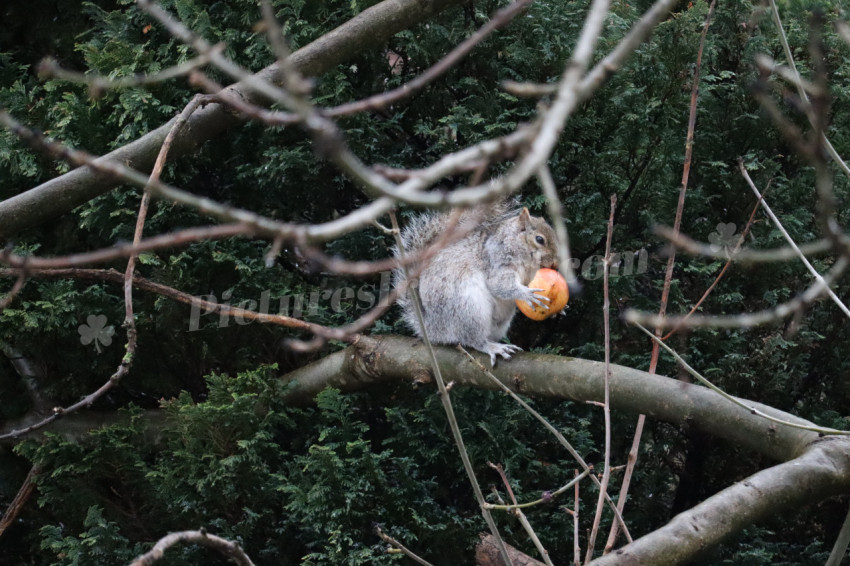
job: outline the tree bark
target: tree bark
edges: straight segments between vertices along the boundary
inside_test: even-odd
[[[706,550],[761,519],[850,491],[850,438],[843,436],[820,437],[817,433],[770,422],[734,404],[709,389],[625,367],[611,365],[610,400],[613,409],[630,411],[678,424],[685,423],[708,434],[754,450],[783,462],[733,485],[673,518],[668,524],[622,548],[594,560],[592,565],[670,565],[687,563]],[[348,391],[389,380],[429,381],[430,373],[427,351],[421,341],[394,336],[362,337],[350,347],[284,376],[292,384],[285,394],[292,402],[307,403],[327,385]],[[603,363],[588,360],[522,353],[509,361],[500,363],[493,373],[502,383],[523,394],[550,396],[579,401],[599,401],[603,395]],[[492,382],[463,354],[449,347],[436,347],[436,356],[446,381],[483,388],[495,388]],[[783,420],[811,426],[807,421],[751,401],[744,403]],[[485,365],[490,361],[480,354],[474,355]]]
[[[476,566],[504,566],[505,562],[502,558],[496,539],[490,533],[482,533],[480,543],[476,546],[475,559]],[[509,545],[507,545],[508,554],[514,566],[544,566],[544,563],[534,559],[524,553]]]
[[[819,438],[817,433],[772,423],[732,403],[707,388],[629,368],[611,364],[610,399],[614,409],[642,414],[676,424],[686,423],[713,436],[750,449],[779,461],[786,461],[801,455],[811,443]],[[385,381],[411,380],[424,381],[430,379],[431,370],[424,344],[419,340],[396,336],[363,337],[354,345],[286,375],[284,379],[295,383],[285,393],[291,402],[307,404],[324,388],[331,386],[344,390],[353,390]],[[518,393],[536,396],[547,396],[580,401],[601,401],[604,396],[603,363],[559,356],[523,353],[508,361],[500,361],[492,372],[500,381]],[[491,389],[498,387],[462,353],[451,347],[436,347],[437,358],[445,379],[456,384]],[[812,427],[808,421],[753,401],[746,401],[747,406],[754,407],[777,418]],[[475,352],[478,360],[489,368],[489,359]]]
[[[378,46],[397,33],[419,23],[452,5],[461,4],[466,0],[384,0],[332,31],[292,54],[290,58],[295,68],[307,76],[317,76],[365,49]],[[108,191],[118,184],[115,178],[93,172],[87,167],[80,167],[20,194],[0,202],[0,241],[8,239],[20,230],[37,225],[62,214]],[[172,157],[191,153],[208,140],[241,123],[240,119],[221,105],[212,104],[195,111],[177,136],[170,151]],[[136,140],[105,155],[100,159],[118,161],[140,171],[150,171],[158,151],[175,119]],[[251,104],[264,105],[268,101],[242,83],[236,83],[223,90],[222,96],[236,97]],[[280,73],[278,65],[274,64],[257,73],[258,77],[277,84]]]
[[[829,437],[815,443],[802,455],[792,460],[761,471],[705,500],[691,509],[676,516],[668,524],[622,548],[591,562],[592,566],[635,566],[639,565],[668,566],[685,563],[706,549],[766,517],[797,509],[834,495],[845,494],[850,490],[850,441],[845,437]]]
[[[783,461],[729,487],[673,518],[668,524],[590,563],[597,566],[653,564],[668,565],[688,563],[702,552],[768,516],[794,510],[835,495],[850,493],[850,438],[843,436],[820,437],[817,433],[769,423],[765,419],[735,405],[709,389],[617,365],[611,365],[610,398],[612,408],[640,413],[674,423],[688,423],[694,428]],[[310,403],[322,389],[331,386],[350,391],[389,381],[429,382],[431,374],[424,345],[418,340],[395,336],[363,337],[351,346],[282,377],[290,384],[283,395],[291,403]],[[579,359],[526,353],[500,364],[493,372],[498,380],[519,393],[584,401],[601,399],[603,386],[603,363]],[[452,347],[436,347],[436,356],[446,379],[458,386],[495,387],[476,364]],[[104,424],[122,418],[113,413],[103,416],[86,413],[65,418],[52,430],[67,436]],[[807,421],[751,401],[745,403],[786,421],[809,425]],[[148,429],[153,441],[165,415],[160,411],[150,411]],[[482,564],[489,564],[484,540],[475,558]],[[534,559],[520,554],[513,563],[535,564]],[[476,353],[475,357],[487,367],[490,358]]]

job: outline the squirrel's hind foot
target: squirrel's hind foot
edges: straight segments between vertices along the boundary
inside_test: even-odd
[[[511,356],[517,352],[523,350],[520,347],[512,344],[505,344],[494,342],[488,342],[485,347],[480,349],[483,352],[490,355],[491,363],[493,367],[496,365],[497,356],[501,356],[503,359],[507,360],[511,359]]]

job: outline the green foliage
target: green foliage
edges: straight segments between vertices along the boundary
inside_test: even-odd
[[[239,541],[259,564],[389,564],[397,561],[372,532],[374,525],[446,562],[459,562],[480,528],[477,510],[447,433],[440,403],[428,392],[410,395],[382,409],[384,394],[373,392],[373,398],[328,390],[319,395],[315,409],[297,410],[280,401],[284,387],[271,367],[232,376],[214,374],[207,378],[208,396],[204,402],[193,401],[187,393],[163,402],[164,420],[151,421],[144,411],[133,409],[124,413],[124,422],[96,430],[75,442],[50,434],[43,443],[29,442],[18,446],[18,453],[50,470],[39,477],[39,508],[49,521],[40,527],[39,560],[61,565],[122,564],[167,532],[202,525],[213,533]],[[538,497],[543,490],[553,490],[573,476],[574,466],[544,432],[531,426],[530,417],[502,395],[469,391],[458,395],[459,404],[478,418],[465,417],[464,433],[480,474],[493,476],[484,463],[488,454],[498,456],[511,474],[518,473],[514,488],[520,498]],[[550,404],[552,420],[584,451],[591,439],[577,427],[587,423],[564,404]],[[528,513],[535,520],[552,523],[543,533],[555,549],[559,546],[557,531],[568,527],[562,513],[555,506]],[[170,553],[175,564],[191,564],[199,558],[194,548]],[[507,445],[502,440],[514,431],[528,431],[532,436],[519,435]],[[442,477],[447,469],[453,471],[448,481]]]
[[[824,564],[829,556],[829,549],[822,544],[818,542],[805,546],[790,544],[778,538],[776,533],[766,528],[752,528],[745,531],[746,542],[741,541],[736,549],[727,553],[725,558],[714,563],[727,565],[758,566],[765,564],[788,566],[799,566]]]
[[[41,549],[52,555],[61,558],[61,563],[75,566],[125,564],[143,552],[140,545],[131,546],[126,539],[118,533],[117,525],[103,517],[103,509],[93,505],[88,511],[82,525],[86,530],[79,533],[79,536],[63,536],[64,527],[55,525],[44,526],[39,530],[42,537]]]

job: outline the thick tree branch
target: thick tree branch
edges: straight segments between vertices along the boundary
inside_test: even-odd
[[[773,424],[732,403],[706,388],[618,365],[611,365],[610,399],[613,409],[638,413],[676,424],[688,424],[720,438],[778,460],[789,460],[802,454],[808,445],[819,438],[817,433]],[[351,390],[386,381],[408,380],[418,382],[429,381],[431,374],[428,354],[421,341],[396,336],[362,337],[352,346],[284,376],[285,380],[294,382],[285,395],[294,403],[310,403],[318,393],[328,386]],[[521,394],[585,401],[602,401],[604,397],[603,363],[581,359],[525,353],[496,366],[492,373],[503,383]],[[456,384],[491,389],[496,387],[474,364],[452,348],[438,346],[435,350],[444,377]],[[805,420],[753,401],[746,401],[747,405],[776,417],[802,424],[812,424]]]
[[[850,487],[850,440],[842,438],[819,439],[815,433],[774,426],[755,415],[729,403],[708,389],[612,364],[610,380],[610,399],[613,408],[639,412],[674,423],[687,423],[719,437],[787,462],[762,471],[734,485],[675,518],[665,527],[615,552],[597,560],[593,564],[676,564],[757,520],[778,511],[777,505],[785,509],[847,491]],[[294,402],[308,402],[326,386],[352,390],[382,381],[406,379],[428,380],[428,355],[420,342],[408,338],[385,336],[380,338],[362,337],[357,344],[289,374],[284,378],[293,382],[286,395]],[[527,395],[544,395],[577,400],[599,400],[604,394],[603,363],[586,360],[543,355],[520,354],[510,361],[500,364],[493,372],[504,384]],[[435,348],[438,362],[448,378],[461,385],[489,388],[494,387],[477,367],[453,348]],[[762,409],[786,420],[806,421],[760,405]]]
[[[592,562],[593,566],[633,565],[644,564],[662,566],[686,563],[702,551],[768,516],[799,508],[833,495],[846,494],[850,487],[850,440],[830,437],[813,444],[803,455],[792,460],[761,471],[709,498],[693,508],[674,517],[668,524],[628,545]]]
[[[784,462],[733,485],[678,516],[665,526],[622,548],[596,560],[592,564],[681,564],[763,517],[850,491],[850,439],[834,437],[820,438],[814,433],[772,424],[705,388],[621,366],[612,365],[609,383],[611,406],[616,409],[638,412],[673,423],[689,425]],[[308,402],[325,387],[333,386],[346,390],[358,389],[381,381],[402,380],[428,381],[430,377],[429,356],[420,341],[394,336],[361,337],[355,345],[284,376],[293,385],[285,391],[290,402]],[[521,354],[495,368],[493,374],[510,388],[528,395],[542,395],[584,401],[597,401],[604,396],[604,364],[580,359],[543,355]],[[449,347],[434,348],[437,361],[446,378],[460,385],[488,388],[495,387],[466,356]],[[746,401],[751,405],[786,420],[807,422],[777,410]]]
[[[681,564],[766,516],[850,491],[850,439],[842,437],[819,438],[816,433],[775,425],[721,397],[709,389],[622,366],[611,365],[610,401],[613,408],[637,412],[669,422],[688,425],[785,462],[757,473],[744,481],[735,484],[675,518],[665,526],[622,548],[593,561],[593,565]],[[308,402],[327,385],[350,391],[381,381],[405,379],[421,382],[430,380],[429,356],[421,342],[401,337],[363,337],[351,347],[284,376],[292,385],[286,395],[294,402]],[[604,363],[579,359],[542,355],[521,354],[493,369],[493,374],[508,387],[528,395],[543,395],[582,401],[598,401],[604,397]],[[477,367],[451,348],[434,348],[438,363],[445,377],[460,385],[494,388]],[[777,417],[803,424],[807,421],[751,401],[745,403]]]
[[[619,365],[611,364],[610,399],[613,410],[645,412],[648,416],[676,424],[687,423],[720,438],[781,461],[789,460],[804,453],[808,445],[820,439],[817,433],[773,424],[743,408],[734,405],[709,389]],[[310,404],[318,393],[327,387],[336,387],[346,392],[384,382],[405,381],[412,383],[430,382],[431,378],[428,356],[423,344],[416,339],[397,336],[360,336],[355,344],[283,376],[291,385],[284,394],[292,404]],[[521,353],[507,362],[501,363],[490,371],[510,389],[528,396],[546,396],[579,401],[600,401],[604,395],[604,363],[577,358]],[[496,385],[465,355],[450,347],[435,347],[437,359],[446,377],[456,384],[496,390]],[[809,421],[747,399],[746,405],[787,421],[811,426]],[[4,423],[1,434],[32,423],[25,420]],[[67,423],[75,419],[67,417],[61,421]],[[86,430],[87,425],[82,425],[78,431]]]
[[[290,64],[302,74],[308,76],[317,76],[365,49],[379,45],[398,32],[415,25],[452,5],[461,4],[460,0],[384,0],[291,55]],[[95,173],[87,167],[81,167],[0,203],[0,240],[6,239],[21,230],[62,214],[113,188],[118,183],[115,178]],[[183,155],[191,152],[208,140],[242,122],[220,104],[211,104],[193,113],[182,133],[176,137],[171,151],[173,156]],[[149,171],[165,138],[177,118],[131,143],[103,156],[103,160],[114,160],[141,171]],[[252,104],[261,105],[266,101],[260,94],[241,83],[237,83],[220,92],[220,96],[233,98]],[[279,64],[273,64],[254,75],[258,79],[278,84],[281,72]]]
[[[476,566],[503,566],[504,562],[501,558],[495,538],[491,535],[482,533],[480,543],[476,546],[475,559]],[[536,560],[526,555],[508,544],[508,551],[514,566],[546,566],[541,562]]]

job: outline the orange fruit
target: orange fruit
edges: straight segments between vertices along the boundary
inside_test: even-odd
[[[561,312],[568,302],[569,296],[568,286],[565,279],[558,271],[548,268],[539,269],[527,287],[534,289],[543,289],[535,293],[549,298],[548,309],[541,306],[532,305],[522,300],[516,300],[517,306],[524,315],[533,320],[540,321]]]

